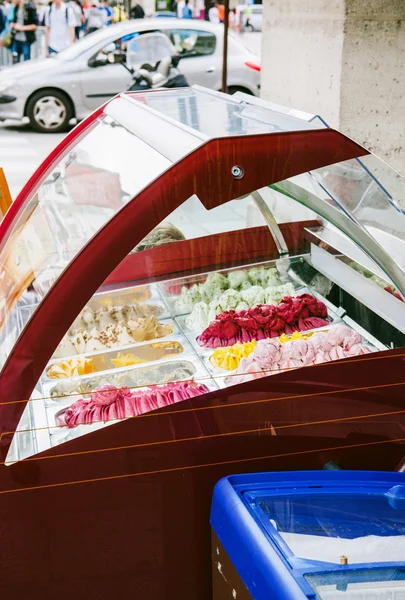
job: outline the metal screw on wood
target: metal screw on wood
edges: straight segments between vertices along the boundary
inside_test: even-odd
[[[244,176],[244,172],[243,168],[237,165],[233,166],[231,171],[234,178],[236,179],[240,179]]]

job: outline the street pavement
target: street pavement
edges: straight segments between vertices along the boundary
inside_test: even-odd
[[[23,186],[36,169],[46,157],[63,138],[65,134],[42,134],[35,132],[27,126],[17,125],[10,122],[0,123],[0,166],[4,169],[13,200],[16,197]],[[244,42],[252,52],[259,56],[261,55],[261,33],[246,33],[241,36]]]
[[[55,146],[63,139],[64,134],[46,134],[36,133],[27,126],[20,126],[7,123],[0,124],[0,165],[4,170],[10,189],[13,200],[25,183]]]

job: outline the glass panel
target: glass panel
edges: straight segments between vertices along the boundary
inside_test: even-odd
[[[297,496],[269,497],[256,498],[256,502],[294,554],[298,557],[328,562],[339,563],[342,555],[347,556],[349,564],[358,563],[399,561],[405,560],[405,509],[393,508],[387,498],[377,495],[336,494],[315,493]]]
[[[46,430],[48,437],[36,438],[36,452],[115,422],[166,405],[168,384],[180,390],[174,401],[181,401],[186,393],[197,394],[320,362],[372,352],[386,348],[357,325],[349,326],[340,319],[338,308],[326,298],[333,288],[333,281],[319,273],[300,257],[277,261],[278,251],[268,224],[250,195],[207,211],[197,196],[192,196],[176,209],[127,256],[73,323],[46,368],[30,403],[35,430]],[[303,223],[317,224],[313,212],[276,191],[264,189],[259,191],[275,215],[290,251],[298,253],[309,250]],[[238,328],[230,337],[225,328],[220,339],[214,330],[221,314],[228,316]],[[257,328],[246,329],[238,319],[242,313],[257,316]],[[331,342],[329,352],[321,351],[315,344],[325,336]],[[25,443],[13,455],[22,458],[33,448]],[[294,319],[275,317],[286,310],[292,318],[292,302],[296,302]],[[114,394],[105,396],[103,390],[105,385],[114,386]],[[21,320],[27,320],[30,308],[21,310]],[[268,310],[263,321],[259,322],[262,310]],[[287,206],[293,215],[288,223]],[[16,446],[23,432],[14,437]]]
[[[81,39],[79,43],[72,45],[51,57],[54,59],[66,61],[75,60],[76,58],[92,49],[93,47],[96,48],[103,44],[105,40],[105,27]]]
[[[167,35],[156,33],[127,36],[123,37],[124,47],[122,50],[126,51],[127,57],[126,62],[129,67],[135,70],[140,68],[146,63],[153,65],[167,57],[175,54],[175,50],[169,41]]]
[[[373,570],[350,572],[343,572],[323,573],[319,575],[308,575],[305,577],[316,593],[316,600],[404,600],[405,596],[405,571],[401,569],[373,569]]]
[[[373,156],[368,156],[360,160],[356,159],[333,165],[315,171],[311,174],[342,210],[367,230],[397,263],[403,268],[405,267],[405,216],[401,207],[405,199],[405,181],[400,175]],[[376,176],[383,183],[378,183]]]
[[[166,116],[195,129],[209,137],[219,137],[231,135],[269,133],[276,131],[287,131],[307,129],[315,129],[324,125],[317,123],[308,123],[302,119],[257,105],[234,101],[230,96],[225,97],[216,93],[193,88],[185,88],[174,91],[168,90],[144,96],[143,101],[149,106]]]
[[[0,256],[1,274],[0,294],[1,300],[1,319],[0,344],[3,363],[23,325],[21,309],[31,305],[43,297],[69,262],[101,227],[134,195],[167,167],[169,161],[112,119],[108,117],[98,120],[90,132],[68,151],[41,186],[20,217]],[[133,156],[138,157],[138,165],[134,165]],[[23,313],[27,318],[27,309]],[[144,162],[139,163],[141,156]]]
[[[174,29],[170,31],[170,39],[179,55],[183,58],[189,57],[206,56],[212,55],[215,51],[216,45],[216,36],[208,32],[182,29]]]
[[[310,189],[316,184],[315,180],[311,182],[308,173],[299,176],[272,186],[272,188],[294,199],[305,206],[313,210],[323,218],[325,227],[330,229],[330,225],[338,229],[352,246],[354,244],[361,253],[365,253],[382,271],[386,273],[390,281],[400,290],[401,294],[405,297],[405,281],[404,272],[389,252],[380,245],[373,234],[353,217],[351,213],[346,210],[342,210],[338,203],[330,197],[320,184],[314,194]],[[342,251],[341,247],[337,244],[336,249]]]

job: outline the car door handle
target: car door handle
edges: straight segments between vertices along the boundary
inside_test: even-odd
[[[216,71],[216,67],[212,66],[210,68],[209,66],[206,70],[207,73],[212,73]]]

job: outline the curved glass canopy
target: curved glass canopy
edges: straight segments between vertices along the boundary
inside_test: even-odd
[[[201,394],[249,381],[236,370],[230,373],[209,370],[220,354],[198,352],[203,330],[223,312],[248,310],[261,305],[278,306],[284,296],[295,298],[306,294],[328,308],[322,327],[339,324],[346,312],[345,326],[350,325],[374,351],[401,345],[405,329],[405,277],[403,269],[405,218],[401,206],[404,180],[352,141],[326,126],[320,118],[264,103],[241,94],[231,97],[197,88],[139,94],[121,94],[74,131],[17,202],[12,215],[0,225],[1,371],[0,378],[4,398],[0,413],[1,433],[14,432],[24,407],[20,400],[33,394],[24,415],[19,431],[35,429],[35,440],[13,445],[10,462],[127,416],[126,412],[95,418],[66,429],[66,411],[77,400],[104,385],[142,389],[178,381],[196,381]],[[354,322],[355,310],[349,311],[345,294],[377,316],[379,325]],[[272,369],[256,370],[254,377],[272,375]],[[131,379],[127,369],[136,367],[137,380]],[[389,323],[385,336],[380,337],[381,323]],[[2,445],[9,446],[11,436],[3,436]],[[214,293],[207,282],[216,281]],[[159,378],[152,375],[157,364]],[[253,341],[235,337],[235,342]]]

